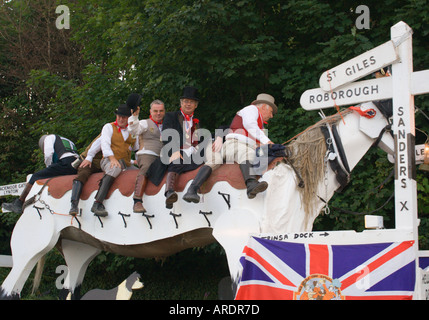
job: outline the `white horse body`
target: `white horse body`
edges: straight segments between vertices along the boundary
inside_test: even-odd
[[[132,196],[126,198],[116,189],[104,203],[109,217],[97,219],[90,211],[95,193],[79,203],[82,213],[76,220],[66,214],[70,206],[70,191],[66,192],[62,198],[56,199],[49,195],[48,188],[44,188],[35,204],[26,207],[13,232],[11,242],[13,261],[13,267],[0,289],[0,298],[18,297],[29,274],[39,259],[56,245],[60,247],[69,269],[64,287],[72,292],[81,284],[88,264],[102,250],[135,257],[155,257],[166,256],[187,248],[205,245],[216,240],[223,246],[226,252],[231,275],[234,279],[239,271],[238,263],[242,250],[251,234],[268,233],[281,233],[311,231],[314,220],[325,204],[318,199],[313,212],[307,216],[302,203],[295,173],[290,166],[284,163],[280,163],[261,177],[269,184],[268,190],[250,201],[247,197],[245,189],[235,189],[226,181],[218,181],[209,193],[203,195],[202,200],[199,204],[187,203],[181,199],[183,192],[178,192],[179,200],[171,210],[165,208],[164,187],[154,196],[145,195],[144,202],[148,215],[155,215],[151,219],[132,212]],[[368,150],[382,129],[387,125],[387,120],[377,111],[377,115],[371,119],[364,118],[354,112],[338,123],[338,129],[351,170]],[[329,200],[339,186],[333,171],[329,167],[325,179],[319,183],[317,196]],[[393,139],[390,134],[384,134],[381,147],[393,153]],[[38,193],[42,187],[35,184],[29,197]],[[361,108],[377,108],[371,103]],[[184,192],[191,182],[189,181]]]

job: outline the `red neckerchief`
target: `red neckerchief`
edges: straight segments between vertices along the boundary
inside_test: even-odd
[[[187,121],[191,121],[191,120],[193,117],[193,112],[192,115],[188,115],[183,112],[182,108],[180,108],[180,110],[182,114],[186,120]]]
[[[160,124],[161,126],[163,121],[162,120],[159,122],[155,121],[151,115],[150,114],[150,119],[157,125],[158,129]]]
[[[114,125],[116,125],[118,129],[118,132],[121,132],[121,130],[125,130],[128,126],[128,122],[127,125],[126,124],[125,128],[121,128],[118,123],[117,120],[114,122]]]
[[[260,117],[263,123],[264,124],[268,124],[268,122],[264,121],[261,113],[260,112],[259,108],[257,108],[258,110],[259,117]]]

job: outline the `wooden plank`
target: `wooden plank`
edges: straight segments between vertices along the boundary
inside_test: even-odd
[[[398,60],[398,56],[393,41],[389,41],[333,68],[324,72],[319,79],[320,88],[325,91],[331,91],[354,81],[362,78],[384,67],[389,65]]]
[[[341,106],[353,105],[370,101],[382,100],[392,98],[393,93],[392,90],[392,81],[391,77],[381,78],[356,82],[340,88],[331,92],[327,92],[319,88],[305,91],[302,95],[300,101],[301,106],[306,110],[315,110],[332,107],[336,105]]]

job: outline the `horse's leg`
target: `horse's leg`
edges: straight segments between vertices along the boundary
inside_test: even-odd
[[[58,240],[59,234],[55,229],[54,219],[50,213],[42,210],[39,217],[36,211],[27,209],[18,221],[13,231],[11,241],[11,245],[13,264],[12,270],[4,281],[0,289],[0,299],[8,299],[19,298],[22,289],[28,277],[35,265],[41,257],[53,248]]]
[[[247,244],[251,234],[258,234],[260,231],[259,223],[253,213],[245,209],[235,209],[230,212],[225,213],[219,217],[214,226],[213,230],[213,234],[216,239],[223,247],[226,253],[228,265],[231,277],[233,296],[235,296],[236,285],[240,274],[240,263],[239,261],[244,248]]]
[[[61,242],[61,246],[62,252],[68,268],[68,272],[63,287],[63,291],[70,292],[72,299],[80,299],[80,285],[81,285],[86,271],[89,264],[101,251],[101,250],[86,244],[74,241],[63,239]]]

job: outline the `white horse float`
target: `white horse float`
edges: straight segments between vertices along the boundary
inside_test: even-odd
[[[107,251],[122,255],[142,258],[167,256],[190,247],[204,246],[217,240],[225,249],[232,280],[235,281],[239,272],[239,258],[250,235],[272,232],[281,233],[311,231],[314,220],[320,213],[325,204],[320,198],[328,201],[340,186],[337,177],[343,172],[343,178],[348,179],[349,173],[375,142],[388,153],[393,154],[394,142],[391,134],[384,131],[390,122],[373,103],[365,103],[356,111],[348,109],[342,116],[323,120],[299,137],[298,141],[311,132],[318,131],[313,141],[323,142],[316,147],[301,144],[308,149],[320,149],[320,159],[311,159],[311,167],[304,168],[299,163],[304,154],[299,148],[300,142],[289,145],[294,154],[290,161],[300,169],[306,188],[298,187],[298,177],[292,167],[283,161],[279,161],[262,175],[262,179],[269,183],[268,189],[250,201],[247,197],[244,183],[237,164],[225,164],[215,171],[202,188],[204,194],[199,204],[187,203],[181,199],[196,172],[181,176],[177,187],[179,198],[172,209],[165,209],[164,186],[149,185],[144,198],[147,215],[133,213],[132,193],[134,189],[136,170],[125,171],[116,180],[104,204],[109,214],[106,218],[97,218],[90,211],[100,174],[93,175],[85,186],[80,201],[81,214],[76,218],[69,217],[71,187],[74,176],[57,177],[49,181],[40,181],[34,185],[28,198],[35,196],[34,202],[26,206],[22,215],[14,228],[11,240],[13,267],[0,289],[0,298],[5,299],[19,298],[22,289],[30,273],[39,259],[55,246],[62,252],[69,271],[64,283],[64,288],[72,293],[81,285],[87,268],[92,259],[102,251]],[[311,176],[313,171],[318,172],[319,177],[312,189],[307,177]],[[327,127],[327,140],[321,134],[320,127]],[[329,161],[337,166],[336,172],[332,171]],[[333,148],[328,151],[326,141]]]

